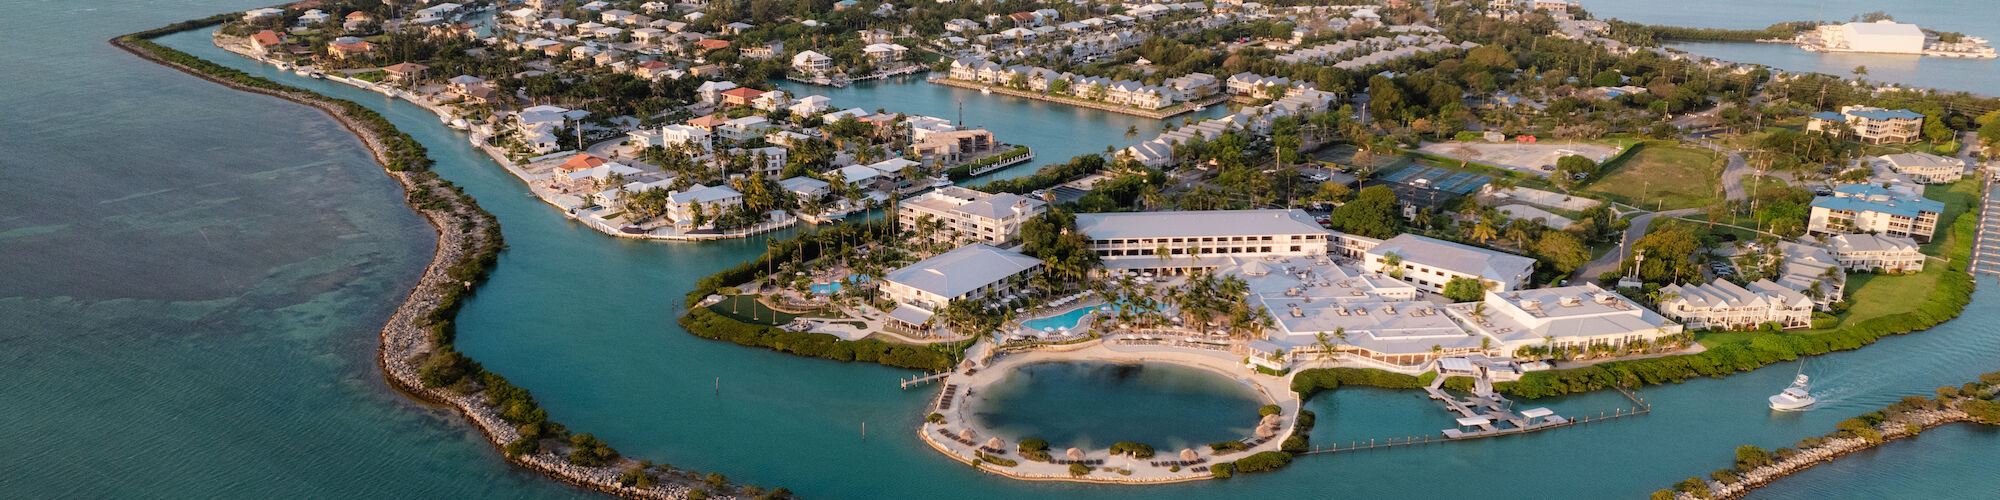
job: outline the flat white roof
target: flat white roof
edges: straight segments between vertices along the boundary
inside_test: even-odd
[[[1370,254],[1396,253],[1407,261],[1497,281],[1504,281],[1512,279],[1531,269],[1535,263],[1535,259],[1411,234],[1402,234],[1384,241],[1369,251]]]

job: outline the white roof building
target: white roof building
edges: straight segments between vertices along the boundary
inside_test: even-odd
[[[1368,269],[1384,272],[1402,271],[1400,278],[1428,291],[1440,292],[1452,278],[1473,278],[1488,282],[1488,291],[1507,291],[1522,288],[1532,275],[1535,259],[1412,234],[1402,234],[1384,241],[1366,252],[1363,263]],[[1395,268],[1388,264],[1390,253],[1402,261]]]
[[[973,243],[887,273],[884,278],[882,290],[886,296],[897,303],[920,307],[933,312],[940,310],[951,301],[975,299],[1010,290],[1042,265],[1041,260],[1012,251]]]

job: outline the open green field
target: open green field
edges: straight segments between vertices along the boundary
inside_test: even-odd
[[[1719,180],[1724,161],[1722,156],[1710,150],[1681,146],[1669,141],[1651,141],[1634,154],[1605,167],[1608,172],[1581,192],[1643,208],[1667,210],[1704,207],[1721,202]]]
[[[1945,249],[1955,248],[1957,243],[1951,240],[1962,237],[1950,229],[1954,223],[1981,200],[1981,185],[1977,179],[1969,178],[1950,184],[1936,184],[1926,186],[1924,197],[1945,203],[1945,209],[1939,218],[1937,236],[1932,241],[1921,246],[1923,252],[1928,255],[1953,258],[1942,253]]]
[[[759,325],[772,326],[779,326],[787,324],[800,315],[773,310],[759,301],[757,295],[731,295],[716,304],[709,306],[711,310],[721,315],[741,322]]]

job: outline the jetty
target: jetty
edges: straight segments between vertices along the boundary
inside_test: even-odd
[[[939,372],[932,374],[912,377],[907,379],[899,379],[900,388],[907,390],[911,387],[924,385],[934,381],[941,380],[948,377],[953,372]]]

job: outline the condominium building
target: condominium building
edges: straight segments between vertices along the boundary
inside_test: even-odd
[[[1661,289],[1660,314],[1683,323],[1689,328],[1750,329],[1766,323],[1776,322],[1786,329],[1809,327],[1815,305],[1813,300],[1802,293],[1766,280],[1759,280],[1746,286],[1740,286],[1728,281],[1719,279],[1709,284],[1672,284]]]
[[[927,216],[942,228],[933,238],[938,240],[959,243],[1005,244],[1018,236],[1020,225],[1027,220],[1047,211],[1046,202],[1010,193],[991,194],[956,186],[947,186],[901,202],[897,215],[899,227],[906,232],[922,230],[922,221]]]
[[[1507,291],[1520,289],[1531,280],[1535,259],[1411,234],[1402,234],[1375,245],[1363,253],[1363,269],[1388,273],[1427,291],[1442,292],[1447,283],[1456,278],[1477,279],[1484,283],[1488,291]]]
[[[1845,234],[1829,237],[1827,245],[1840,266],[1849,270],[1860,271],[1917,272],[1923,269],[1927,257],[1921,252],[1917,243],[1912,238],[1869,234]]]
[[[1957,158],[1945,157],[1927,153],[1903,153],[1879,156],[1869,162],[1877,171],[1886,169],[1904,175],[1918,183],[1930,184],[1955,182],[1964,176],[1966,168],[1965,160]]]
[[[1812,202],[1808,230],[1816,234],[1878,233],[1890,236],[1908,237],[1920,242],[1930,241],[1936,229],[1939,217],[1944,207],[1943,203],[1911,194],[1899,192],[1873,185],[1849,184],[1837,188],[1832,196],[1818,197]]]
[[[1859,140],[1871,143],[1905,143],[1914,141],[1920,136],[1924,115],[1905,109],[1892,110],[1857,105],[1843,106],[1839,112],[1822,112],[1811,115],[1806,127],[1807,131],[1836,131],[1835,123],[1846,123]]]
[[[1227,264],[1227,257],[1261,258],[1268,256],[1309,256],[1326,254],[1329,233],[1302,210],[1253,210],[1181,211],[1076,214],[1076,225],[1107,270],[1133,270],[1177,274],[1200,270],[1213,270]]]

